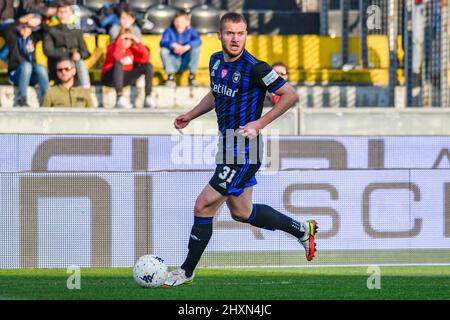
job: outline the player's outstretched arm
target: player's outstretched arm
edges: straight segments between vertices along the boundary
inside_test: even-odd
[[[240,128],[240,134],[251,139],[257,136],[260,132],[265,127],[279,117],[299,101],[299,97],[297,93],[293,87],[288,83],[286,83],[274,92],[281,97],[278,102],[272,109],[259,119],[255,121],[247,123],[246,125]]]
[[[215,102],[213,94],[211,90],[193,109],[186,113],[177,117],[174,122],[174,127],[177,129],[182,129],[186,127],[189,123],[189,122],[206,113],[212,110],[215,106]]]
[[[299,97],[296,91],[289,83],[286,83],[274,92],[280,96],[278,103],[268,112],[263,116],[259,119],[261,121],[263,128],[265,127],[283,114],[290,108],[296,104],[299,100]]]

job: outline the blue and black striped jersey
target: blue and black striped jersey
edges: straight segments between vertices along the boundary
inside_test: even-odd
[[[262,113],[265,96],[267,91],[274,92],[284,85],[286,81],[280,77],[266,62],[260,61],[245,50],[240,58],[232,62],[225,62],[222,51],[215,53],[211,56],[209,67],[211,88],[215,99],[215,109],[217,116],[218,127],[223,141],[218,141],[221,143],[223,152],[225,159],[225,152],[233,150],[235,161],[237,156],[244,163],[252,162],[249,156],[249,141],[245,138],[245,145],[240,146],[236,141],[233,131],[246,124],[260,118]],[[219,161],[221,164],[229,161]],[[263,140],[258,137],[258,141]],[[229,139],[234,135],[233,139]]]

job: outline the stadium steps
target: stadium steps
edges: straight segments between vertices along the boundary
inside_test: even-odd
[[[387,87],[361,86],[299,86],[295,88],[300,98],[299,102],[299,106],[303,108],[332,108],[345,107],[349,108],[360,107],[389,107],[389,93]],[[186,110],[193,107],[209,92],[210,88],[206,86],[195,87],[181,86],[175,88],[171,88],[164,86],[155,86],[152,95],[156,104],[156,111],[161,110]],[[116,94],[113,88],[102,86],[93,86],[91,89],[94,102],[96,108],[113,109],[116,101]],[[143,78],[139,78],[136,86],[124,88],[124,95],[134,104],[136,109],[142,109],[145,94]],[[0,85],[0,109],[12,109],[15,104],[15,100],[17,88],[7,85]],[[29,87],[28,96],[28,102],[33,109],[39,108],[39,99],[36,91],[34,87]],[[399,106],[403,106],[405,94],[403,87],[397,87],[396,102]],[[419,92],[417,87],[414,91],[415,99],[419,99]]]

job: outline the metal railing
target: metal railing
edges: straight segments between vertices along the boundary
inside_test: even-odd
[[[359,61],[352,67],[365,69],[378,68],[367,42],[369,35],[387,35],[389,40],[389,79],[390,105],[395,105],[395,88],[400,85],[405,87],[404,107],[449,107],[449,85],[448,81],[450,48],[449,41],[449,7],[448,0],[359,0],[358,10],[354,10],[356,2],[348,0],[320,0],[320,24],[321,35],[327,35],[332,23],[329,19],[331,10],[340,10],[341,48],[340,56],[341,60],[340,68],[349,68],[349,36],[354,28],[355,22],[350,22],[349,13],[357,14],[358,31],[360,40]]]

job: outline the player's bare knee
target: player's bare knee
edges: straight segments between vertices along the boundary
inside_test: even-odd
[[[205,202],[200,199],[197,199],[197,200],[194,207],[194,215],[198,217],[203,217],[210,216],[209,211],[209,209]]]
[[[250,214],[247,213],[239,210],[230,210],[231,214],[233,220],[240,222],[244,222],[247,221],[250,215]]]
[[[194,208],[194,212],[195,216],[200,216],[204,213],[204,209],[205,207],[201,202],[197,201],[195,204]]]

